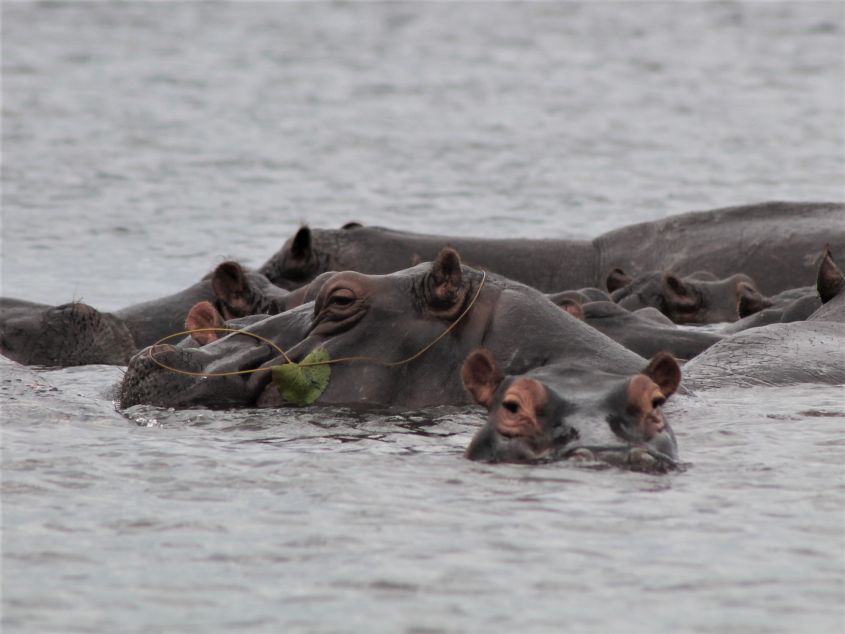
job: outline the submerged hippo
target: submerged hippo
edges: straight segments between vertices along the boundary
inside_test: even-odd
[[[703,279],[698,275],[682,278],[674,273],[649,272],[632,279],[626,284],[618,287],[611,294],[612,300],[627,310],[632,311],[648,307],[656,308],[673,322],[680,324],[702,324],[738,321],[739,317],[739,306],[742,302],[750,310],[751,303],[756,302],[758,311],[770,304],[757,289],[753,280],[745,274],[735,274],[720,280]],[[611,281],[618,269],[607,280],[613,286]]]
[[[472,350],[484,345],[507,373],[516,373],[561,360],[602,371],[636,375],[646,364],[645,360],[560,309],[534,289],[492,274],[485,279],[481,271],[462,265],[457,252],[445,248],[434,261],[381,277],[346,271],[325,279],[315,301],[259,322],[246,329],[279,344],[295,362],[321,347],[333,358],[363,356],[382,361],[362,360],[333,364],[329,384],[316,402],[324,404],[377,404],[414,407],[468,402],[459,378],[460,364]],[[136,355],[130,363],[120,391],[121,407],[144,403],[177,407],[191,406],[278,405],[283,402],[268,372],[209,378],[180,375],[157,366],[147,350]],[[286,363],[277,350],[265,342],[236,333],[197,349],[179,349],[163,345],[153,352],[156,359],[172,367],[202,373],[251,370]],[[418,358],[392,368],[385,364],[410,358],[431,344],[451,326],[455,328]]]
[[[301,286],[326,270],[354,270],[365,273],[386,274],[434,257],[446,245],[458,249],[468,264],[485,268],[548,293],[602,284],[605,272],[617,268],[632,271],[671,270],[683,277],[703,269],[723,278],[741,271],[755,280],[761,293],[769,295],[802,285],[814,268],[817,250],[828,241],[834,250],[845,250],[845,227],[842,222],[845,206],[840,203],[805,203],[773,202],[689,213],[617,229],[592,240],[494,240],[418,234],[358,225],[348,229],[332,230],[302,228],[259,270],[277,285],[291,289]]]
[[[774,324],[748,329],[727,337],[685,365],[686,385],[695,389],[730,386],[785,385],[800,383],[845,384],[845,276],[833,260],[830,252],[826,251],[819,268],[818,292],[823,305],[804,321]]]
[[[133,333],[123,320],[114,314],[101,312],[84,303],[74,302],[58,306],[51,306],[7,298],[0,299],[0,354],[25,365],[61,366],[95,364],[125,365],[137,349]]]
[[[810,319],[834,321],[845,319],[841,305],[842,300],[833,301],[841,292],[843,285],[843,274],[836,264],[829,248],[825,248],[819,259],[815,287],[802,287],[781,293],[771,299],[772,306],[762,311],[746,316],[725,328],[724,333],[734,333],[756,327],[777,323],[788,323]]]
[[[806,321],[802,322],[780,323],[749,329],[725,338],[684,365],[685,386],[694,390],[733,386],[738,387],[787,385],[810,383],[837,385],[845,383],[845,323],[821,321]]]
[[[692,358],[720,340],[721,336],[716,334],[679,328],[670,322],[668,325],[658,322],[652,315],[644,316],[630,312],[613,302],[600,301],[584,304],[574,311],[575,316],[580,316],[585,322],[629,349],[644,357],[649,358],[661,351],[671,352],[678,359],[687,360]]]
[[[659,353],[637,373],[607,372],[569,362],[546,365],[515,376],[505,374],[489,350],[474,351],[466,360],[462,370],[463,383],[475,400],[488,411],[487,422],[473,438],[465,454],[469,459],[492,462],[537,462],[575,457],[580,460],[599,460],[643,471],[667,470],[677,466],[677,443],[662,411],[663,404],[678,388],[681,375],[679,366],[669,353]]]
[[[245,312],[267,308],[270,300],[281,303],[288,292],[274,286],[261,274],[244,270],[234,263],[223,263],[216,271],[183,291],[158,299],[140,303],[112,312],[103,312],[79,302],[53,306],[9,298],[0,299],[0,353],[22,364],[56,366],[70,366],[90,364],[105,364],[124,365],[137,350],[183,329],[189,310],[199,302],[214,302],[231,317],[236,317],[238,309]],[[216,291],[225,287],[228,291],[226,307],[219,303]],[[240,278],[230,272],[236,265]]]

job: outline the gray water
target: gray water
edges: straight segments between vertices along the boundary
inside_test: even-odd
[[[844,6],[838,3],[696,4],[158,4],[3,4],[2,294],[55,304],[79,298],[105,310],[181,290],[228,256],[259,264],[303,222],[330,228],[351,220],[421,231],[492,236],[584,236],[677,212],[773,199],[843,200]],[[480,465],[460,456],[482,417],[473,407],[406,412],[323,409],[175,411],[143,406],[116,413],[111,396],[121,368],[28,369],[2,364],[2,623],[4,632],[243,632],[841,632],[845,626],[845,406],[841,387],[729,388],[675,399],[668,411],[690,470],[658,477],[559,464],[539,466]]]

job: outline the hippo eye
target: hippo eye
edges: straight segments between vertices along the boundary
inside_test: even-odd
[[[351,305],[356,300],[356,296],[351,290],[343,288],[333,292],[329,298],[327,304],[340,307],[345,307]]]
[[[666,398],[662,397],[655,397],[654,399],[653,397],[651,404],[654,410],[660,407],[666,402]]]
[[[506,410],[514,414],[518,412],[519,408],[519,404],[514,401],[505,401],[501,404]]]

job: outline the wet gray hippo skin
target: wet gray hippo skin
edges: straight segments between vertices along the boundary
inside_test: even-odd
[[[797,321],[810,320],[841,321],[845,320],[845,300],[839,299],[845,282],[845,277],[835,262],[830,250],[826,248],[819,261],[815,287],[802,287],[781,293],[771,298],[772,307],[748,316],[725,328],[724,333],[733,333],[774,323],[789,323]]]
[[[845,277],[827,251],[819,268],[817,287],[822,306],[805,321],[778,323],[746,330],[726,338],[684,366],[685,386],[700,389],[729,386],[782,385],[806,383],[845,384]]]
[[[745,330],[724,339],[684,365],[684,386],[695,391],[723,387],[745,387],[761,385],[789,385],[803,383],[819,383],[836,385],[845,383],[845,323],[817,321],[781,323]]]
[[[0,301],[0,354],[25,365],[66,366],[93,364],[125,365],[136,349],[132,333],[123,321],[114,315],[100,312],[88,305],[77,302],[56,307],[3,297]]]
[[[733,322],[739,319],[738,307],[741,301],[757,304],[759,310],[770,304],[757,290],[753,280],[742,274],[736,274],[721,280],[704,280],[697,276],[682,278],[672,273],[650,272],[633,278],[629,283],[613,291],[610,298],[624,308],[632,312],[647,307],[656,308],[673,322],[681,324]]]
[[[814,277],[819,250],[828,242],[835,253],[845,252],[845,203],[827,203],[767,202],[760,204],[725,208],[707,212],[692,212],[670,217],[660,221],[638,224],[609,232],[594,240],[599,256],[599,270],[606,272],[618,267],[628,271],[671,270],[682,277],[700,270],[707,270],[722,279],[736,273],[743,273],[755,280],[758,289],[765,295],[772,295],[781,291],[805,285]]]
[[[566,300],[572,300],[579,304],[584,304],[597,301],[611,301],[610,295],[606,292],[596,288],[589,287],[584,289],[563,291],[555,293],[550,293],[546,295],[549,300],[558,305],[566,305]]]
[[[434,258],[446,246],[456,249],[468,265],[485,268],[510,279],[530,285],[545,292],[593,285],[593,247],[589,241],[508,239],[479,239],[410,233],[378,227],[359,227],[343,230],[314,230],[304,227],[258,270],[274,283],[284,288],[296,288],[326,270],[352,270],[368,274],[388,274]]]
[[[469,459],[492,462],[537,462],[573,458],[580,460],[599,460],[641,471],[664,471],[677,466],[677,444],[673,433],[662,412],[662,405],[678,388],[681,372],[672,356],[661,352],[636,373],[604,372],[570,362],[547,365],[516,376],[503,373],[492,354],[484,349],[473,352],[466,360],[461,373],[464,384],[473,398],[489,412],[486,423],[473,438],[465,454]]]
[[[581,306],[582,317],[586,323],[641,356],[649,358],[661,351],[668,351],[678,359],[687,360],[699,354],[723,338],[720,335],[681,329],[670,323],[668,326],[630,312],[612,302],[591,302]]]
[[[561,359],[576,361],[598,370],[635,373],[645,365],[645,360],[559,309],[536,290],[501,277],[489,275],[474,306],[453,331],[413,362],[390,368],[367,362],[333,364],[330,383],[317,402],[323,404],[377,404],[410,407],[466,403],[469,398],[461,386],[459,373],[462,360],[474,349],[484,344],[507,372],[517,373]],[[296,362],[317,348],[325,348],[333,358],[362,355],[393,361],[407,358],[427,346],[455,321],[476,294],[482,279],[482,272],[462,265],[456,252],[446,248],[435,261],[383,276],[347,272],[337,273],[324,282],[315,301],[257,323],[248,329],[276,340]],[[242,377],[198,379],[178,376],[156,367],[143,351],[131,361],[120,394],[123,408],[139,403],[179,407],[183,406],[280,405],[281,398],[267,371]],[[157,356],[170,365],[191,370],[218,372],[285,363],[274,349],[243,335],[232,335],[196,350],[161,349]]]
[[[772,298],[774,306],[751,314],[725,327],[723,333],[730,334],[757,327],[777,323],[787,323],[806,320],[811,315],[821,306],[821,301],[814,289],[813,292],[805,294],[780,307],[776,302],[779,297]]]
[[[568,240],[492,240],[416,234],[375,227],[328,230],[303,228],[258,270],[275,284],[290,289],[299,287],[326,270],[352,270],[373,274],[385,274],[434,257],[444,245],[457,248],[468,265],[482,267],[549,293],[604,284],[606,273],[618,267],[630,271],[671,270],[683,277],[705,269],[722,278],[741,272],[753,277],[762,293],[768,295],[807,283],[812,278],[817,251],[826,243],[845,252],[844,204],[838,203],[806,203],[772,202],[703,212],[690,212],[658,221],[642,223],[615,230],[590,241]]]
[[[90,364],[125,364],[134,352],[167,336],[185,329],[186,316],[192,307],[202,301],[216,301],[214,274],[210,274],[201,281],[175,294],[138,304],[110,313],[101,312],[85,304],[73,303],[55,307],[11,298],[0,299],[0,353],[21,363],[33,365],[68,366]],[[247,310],[263,309],[272,301],[282,302],[288,292],[273,286],[260,274],[238,268],[243,288],[231,290],[231,304],[242,307],[251,302]],[[219,269],[234,263],[224,263]],[[230,308],[233,317],[239,316]]]

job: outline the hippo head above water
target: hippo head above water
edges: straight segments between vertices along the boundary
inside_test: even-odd
[[[746,275],[736,274],[721,280],[707,279],[700,274],[682,278],[670,272],[649,272],[632,279],[627,277],[627,283],[620,285],[620,270],[616,269],[608,277],[608,287],[616,289],[611,292],[612,299],[625,309],[633,311],[646,307],[655,307],[677,324],[733,322],[740,318],[740,306],[744,315],[761,310],[770,304],[757,289],[753,280]]]
[[[366,275],[349,271],[324,276],[309,285],[306,297],[315,296],[313,301],[261,322],[247,329],[277,343],[295,363],[317,349],[325,349],[332,359],[364,356],[376,362],[351,361],[333,365],[331,380],[320,399],[321,403],[365,403],[420,405],[465,400],[459,382],[449,369],[455,365],[455,354],[462,358],[477,344],[485,326],[488,307],[500,290],[489,284],[472,311],[442,346],[435,346],[416,362],[389,367],[391,363],[413,355],[435,339],[466,310],[482,279],[481,272],[463,266],[456,251],[445,249],[435,261],[389,275]],[[121,401],[126,405],[143,402],[166,405],[186,405],[201,403],[210,405],[255,404],[266,406],[285,404],[268,371],[233,377],[216,377],[196,382],[176,374],[167,374],[150,364],[149,352],[141,352],[129,367]],[[163,346],[154,352],[157,359],[186,370],[223,372],[272,367],[287,362],[278,351],[249,336],[229,335],[197,350],[178,350]]]
[[[369,275],[348,271],[322,277],[313,304],[313,317],[304,337],[287,352],[291,359],[300,360],[318,348],[326,349],[333,359],[348,357],[363,357],[369,360],[345,362],[332,366],[333,378],[320,402],[356,402],[388,403],[397,399],[403,403],[424,405],[434,398],[443,398],[454,403],[460,388],[445,369],[452,365],[457,346],[463,353],[469,341],[481,336],[493,299],[494,288],[473,306],[473,311],[459,324],[455,323],[470,306],[483,281],[480,272],[463,266],[456,251],[445,248],[433,263],[420,265],[392,275]],[[402,363],[437,339],[451,325],[458,325],[448,345],[432,347],[419,361]],[[281,404],[279,392],[273,384],[268,384],[257,401],[262,405]],[[269,364],[284,363],[284,359],[274,358]]]
[[[678,364],[669,353],[658,353],[644,369],[627,377],[617,373],[597,372],[568,364],[544,366],[520,376],[505,376],[488,350],[481,349],[473,352],[465,361],[462,372],[464,385],[476,401],[488,410],[488,421],[474,437],[465,453],[467,458],[478,461],[531,463],[560,459],[597,460],[641,471],[663,471],[677,467],[677,446],[674,435],[662,412],[662,405],[678,389],[681,373]]]
[[[561,310],[535,289],[463,265],[456,251],[444,248],[434,261],[386,275],[369,275],[348,271],[325,276],[307,292],[316,300],[247,326],[244,331],[264,339],[234,333],[199,348],[188,349],[162,345],[154,351],[156,361],[199,375],[187,376],[162,369],[150,356],[151,350],[142,351],[131,361],[120,393],[123,408],[139,403],[178,407],[194,405],[216,406],[249,405],[272,406],[285,404],[268,370],[287,361],[267,340],[282,348],[295,363],[321,349],[334,361],[329,382],[314,404],[379,405],[410,407],[467,403],[467,397],[460,380],[460,365],[473,349],[483,346],[491,350],[509,372],[523,372],[561,357],[594,368],[627,373],[640,370],[645,360]],[[205,374],[240,373],[232,376],[205,376]]]
[[[258,271],[275,285],[288,290],[293,290],[303,286],[319,275],[337,267],[332,262],[338,247],[331,238],[334,232],[322,231],[333,248],[328,248],[315,237],[315,233],[307,226],[302,226],[295,234],[285,242],[281,249],[265,262]],[[362,227],[359,223],[349,222],[340,229],[344,232]],[[321,234],[321,230],[316,230],[317,235]]]
[[[50,306],[12,299],[2,299],[0,303],[0,353],[22,364],[50,366],[72,366],[96,363],[121,365],[127,362],[136,349],[132,334],[122,320],[109,313],[103,313],[84,303],[73,302],[57,306]]]

